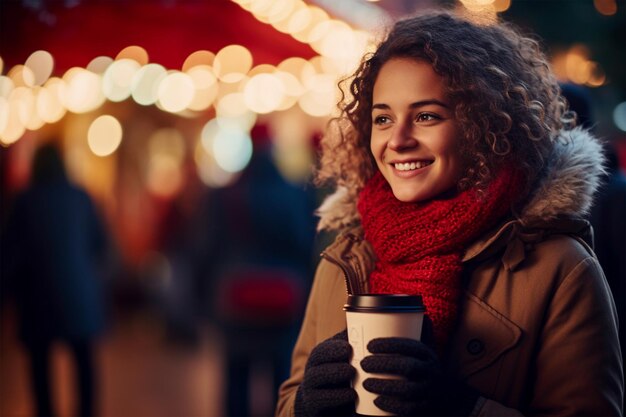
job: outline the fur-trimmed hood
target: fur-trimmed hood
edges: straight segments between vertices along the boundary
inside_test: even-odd
[[[571,130],[562,130],[556,139],[553,151],[547,160],[542,174],[531,192],[530,196],[518,214],[520,222],[525,225],[548,222],[561,217],[585,217],[590,211],[595,193],[605,172],[602,145],[588,130],[578,127]],[[337,230],[361,222],[356,207],[356,197],[345,188],[339,187],[334,193],[327,197],[317,211],[320,220],[318,230],[326,229]]]
[[[557,138],[551,155],[547,161],[539,180],[520,214],[520,219],[523,224],[531,224],[540,221],[550,221],[560,217],[587,217],[593,203],[593,197],[600,184],[605,171],[604,164],[605,160],[600,142],[586,130],[579,128],[561,132]]]

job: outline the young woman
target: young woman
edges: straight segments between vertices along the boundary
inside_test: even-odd
[[[400,374],[401,382],[370,378],[363,385],[377,395],[377,407],[399,415],[622,415],[623,375],[613,300],[600,267],[590,247],[591,230],[586,219],[604,162],[598,142],[586,131],[576,128],[537,42],[520,35],[507,24],[479,26],[444,12],[398,21],[373,55],[366,57],[351,82],[341,114],[324,139],[318,181],[334,183],[338,191],[320,207],[320,228],[340,232],[334,243],[323,252],[310,296],[306,314],[293,354],[291,376],[281,387],[277,416],[352,415],[356,395],[349,383],[355,371],[349,364],[351,350],[345,334],[345,292],[422,294],[433,329],[432,344],[397,338],[379,339],[367,346],[371,354],[360,363],[366,372]]]

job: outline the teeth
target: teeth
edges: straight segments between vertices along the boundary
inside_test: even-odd
[[[431,164],[433,162],[431,162],[419,161],[421,162],[399,163],[394,164],[394,166],[397,170],[402,171],[406,171],[418,169],[422,168]]]

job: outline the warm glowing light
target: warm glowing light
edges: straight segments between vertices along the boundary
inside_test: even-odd
[[[272,3],[272,7],[266,11],[264,23],[274,24],[283,20],[290,16],[296,6],[296,2],[289,0],[277,0]]]
[[[292,21],[293,16],[298,14],[302,10],[308,8],[307,4],[300,0],[292,0],[292,5],[290,8],[289,13],[282,13],[281,16],[275,16],[272,20],[272,24],[275,29],[281,32],[285,33],[289,33],[289,28],[290,24],[293,24]]]
[[[298,57],[293,57],[285,60],[280,63],[277,68],[281,71],[287,72],[293,74],[302,84],[305,79],[315,74],[315,69],[312,64],[308,61],[302,58]]]
[[[238,129],[248,131],[256,124],[257,114],[247,108],[245,101],[244,94],[237,92],[235,93],[230,93],[222,97],[216,106],[216,118],[211,121],[221,129]]]
[[[8,98],[11,92],[15,87],[15,84],[12,79],[6,76],[1,76],[0,74],[0,97],[4,98]]]
[[[604,72],[599,63],[593,61],[589,61],[591,65],[589,77],[585,85],[592,87],[599,87],[605,84],[606,76]]]
[[[116,102],[120,102],[128,98],[131,94],[131,86],[135,75],[140,69],[140,64],[136,61],[132,59],[121,59],[113,62],[107,69],[104,74],[102,82],[102,89],[106,97],[111,101]]]
[[[504,12],[510,8],[511,4],[511,0],[495,0],[493,4],[493,6],[496,12],[500,13]]]
[[[86,69],[97,74],[103,75],[109,67],[114,61],[111,57],[105,56],[100,56],[91,60],[89,64],[87,65]]]
[[[187,57],[183,64],[182,69],[183,72],[188,72],[192,68],[199,65],[212,67],[215,59],[215,54],[209,51],[205,50],[200,50],[192,53]]]
[[[460,13],[473,22],[480,25],[489,25],[495,23],[497,20],[497,12],[495,0],[461,0],[462,5],[464,6]],[[504,3],[501,7],[505,7]]]
[[[617,5],[616,0],[594,0],[594,5],[596,9],[600,14],[604,15],[609,16],[613,15],[617,13]]]
[[[288,72],[280,71],[276,71],[274,75],[276,77],[280,80],[285,90],[285,93],[282,102],[276,110],[285,110],[291,107],[297,102],[297,98],[305,92],[304,88],[297,78],[292,74]]]
[[[248,110],[243,93],[235,92],[237,93],[231,93],[224,96],[220,99],[216,106],[216,112],[218,116],[223,117],[236,117],[246,113]]]
[[[246,85],[244,91],[244,101],[248,108],[257,113],[263,114],[273,112],[280,106],[285,94],[285,88],[279,78],[271,74],[258,74],[251,78]]]
[[[0,132],[0,144],[4,146],[8,146],[14,143],[22,137],[26,130],[24,124],[20,120],[18,113],[17,103],[11,100],[7,105],[8,108],[6,112],[6,122],[4,122],[4,128]]]
[[[104,103],[105,97],[101,89],[101,76],[81,68],[75,67],[67,71],[63,77],[66,87],[62,96],[63,104],[69,111],[76,113],[83,113],[91,111],[97,108]]]
[[[210,119],[203,127],[201,133],[201,143],[204,149],[209,155],[213,155],[212,145],[218,132],[221,129],[216,119]]]
[[[467,8],[471,10],[479,10],[484,7],[492,5],[494,2],[494,0],[460,0],[461,3]]]
[[[148,140],[148,189],[154,194],[166,197],[176,194],[180,189],[183,183],[181,168],[185,153],[185,142],[179,130],[166,128],[155,131]]]
[[[252,55],[248,49],[240,45],[229,45],[219,51],[215,57],[214,68],[216,74],[220,80],[229,83],[234,83],[242,80],[252,67],[253,60]]]
[[[259,74],[270,74],[275,72],[277,68],[272,65],[268,64],[262,64],[256,66],[249,71],[247,75],[251,78]]]
[[[181,132],[179,130],[172,128],[162,128],[153,132],[150,137],[148,143],[148,149],[149,155],[155,155],[160,154],[167,155],[173,159],[177,164],[181,164],[184,158],[186,149],[185,142]]]
[[[21,124],[27,129],[33,131],[42,127],[45,123],[39,116],[36,111],[36,100],[37,90],[25,87],[17,87],[12,93],[9,99],[10,104],[17,110],[17,116]]]
[[[102,115],[95,119],[91,124],[88,131],[88,144],[91,151],[98,156],[107,156],[113,153],[119,146],[121,142],[123,134],[123,130],[121,124],[115,117],[108,115]]]
[[[43,88],[39,87],[35,87],[32,91],[32,99],[33,100],[29,99],[30,103],[28,103],[28,118],[24,124],[25,128],[32,131],[36,131],[44,126],[46,122],[41,118],[37,110],[37,105],[38,97]]]
[[[219,92],[219,84],[210,66],[206,65],[198,65],[189,69],[187,72],[193,83],[195,89],[193,98],[191,102],[187,107],[191,110],[198,111],[202,111],[208,108],[215,100]]]
[[[311,45],[322,55],[319,59],[322,68],[317,72],[326,72],[342,74],[352,73],[358,65],[370,42],[370,35],[363,31],[355,31],[345,24],[334,23],[330,20],[327,34]]]
[[[237,115],[226,116],[222,115],[215,118],[218,126],[222,129],[238,129],[244,131],[250,131],[256,123],[257,119],[257,114],[251,111],[247,110],[245,112]]]
[[[54,60],[52,56],[49,52],[43,50],[39,50],[32,53],[27,59],[25,63],[25,67],[29,68],[32,72],[34,76],[34,85],[43,85],[52,73],[54,66]]]
[[[8,124],[9,118],[9,103],[7,99],[3,97],[0,97],[0,132],[4,131],[6,128]]]
[[[176,71],[171,71],[160,83],[158,89],[158,102],[160,106],[167,111],[172,113],[179,112],[187,108],[192,102],[195,92],[194,83],[192,79],[188,74]]]
[[[327,74],[318,74],[309,78],[305,85],[307,92],[299,98],[298,103],[304,112],[312,116],[317,116],[317,117],[330,115],[334,111],[337,100],[335,88],[335,78]]]
[[[311,34],[315,27],[322,22],[329,20],[328,14],[322,9],[318,7],[314,6],[309,6],[308,9],[310,18],[308,23],[306,27],[301,30],[297,32],[291,33],[293,37],[301,42],[305,43],[309,43],[310,41]]]
[[[254,0],[250,5],[249,11],[254,14],[257,19],[264,17],[271,7],[274,0]]]
[[[13,107],[16,111],[21,124],[26,125],[31,116],[31,114],[34,110],[35,102],[35,98],[32,89],[25,87],[18,87],[14,89],[9,97],[9,102]]]
[[[130,59],[136,61],[140,66],[147,65],[149,61],[149,57],[147,52],[142,46],[133,45],[125,48],[120,51],[114,60]]]
[[[131,85],[131,94],[136,103],[143,105],[151,105],[157,102],[158,98],[158,90],[160,82],[166,77],[167,71],[162,65],[152,63],[141,67],[134,75]]]
[[[280,80],[285,90],[285,94],[296,97],[304,94],[304,88],[296,76],[289,72],[283,71],[275,71],[274,76]]]
[[[613,112],[613,120],[616,126],[622,131],[626,132],[626,101],[618,104],[615,108]]]
[[[33,72],[30,68],[23,65],[16,65],[6,74],[13,82],[16,87],[22,86],[31,87],[35,85],[35,76]]]
[[[37,112],[40,118],[48,123],[54,123],[60,120],[65,115],[66,111],[62,103],[62,94],[61,90],[65,87],[63,81],[57,78],[51,78],[46,83],[44,87],[40,91],[37,97],[36,106]]]
[[[4,71],[4,61],[0,55],[0,73],[1,75]]]
[[[305,30],[312,20],[312,15],[310,10],[308,7],[304,7],[292,14],[287,23],[286,30],[288,33],[293,34]]]

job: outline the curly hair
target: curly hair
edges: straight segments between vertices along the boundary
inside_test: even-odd
[[[343,98],[339,104],[340,115],[330,121],[324,137],[315,181],[317,185],[332,184],[339,191],[318,210],[320,229],[337,229],[358,220],[356,204],[359,193],[377,168],[369,146],[372,125],[371,112],[373,87],[381,67],[392,58],[409,58],[428,62],[443,79],[447,95],[453,106],[456,120],[464,136],[460,150],[465,159],[465,172],[458,184],[459,190],[475,187],[480,193],[503,165],[514,160],[527,182],[519,200],[523,199],[538,176],[552,148],[558,131],[573,126],[573,118],[567,109],[558,84],[538,41],[522,35],[512,24],[502,22],[488,26],[480,26],[445,11],[399,20],[372,54],[366,55],[354,75],[339,83]]]

